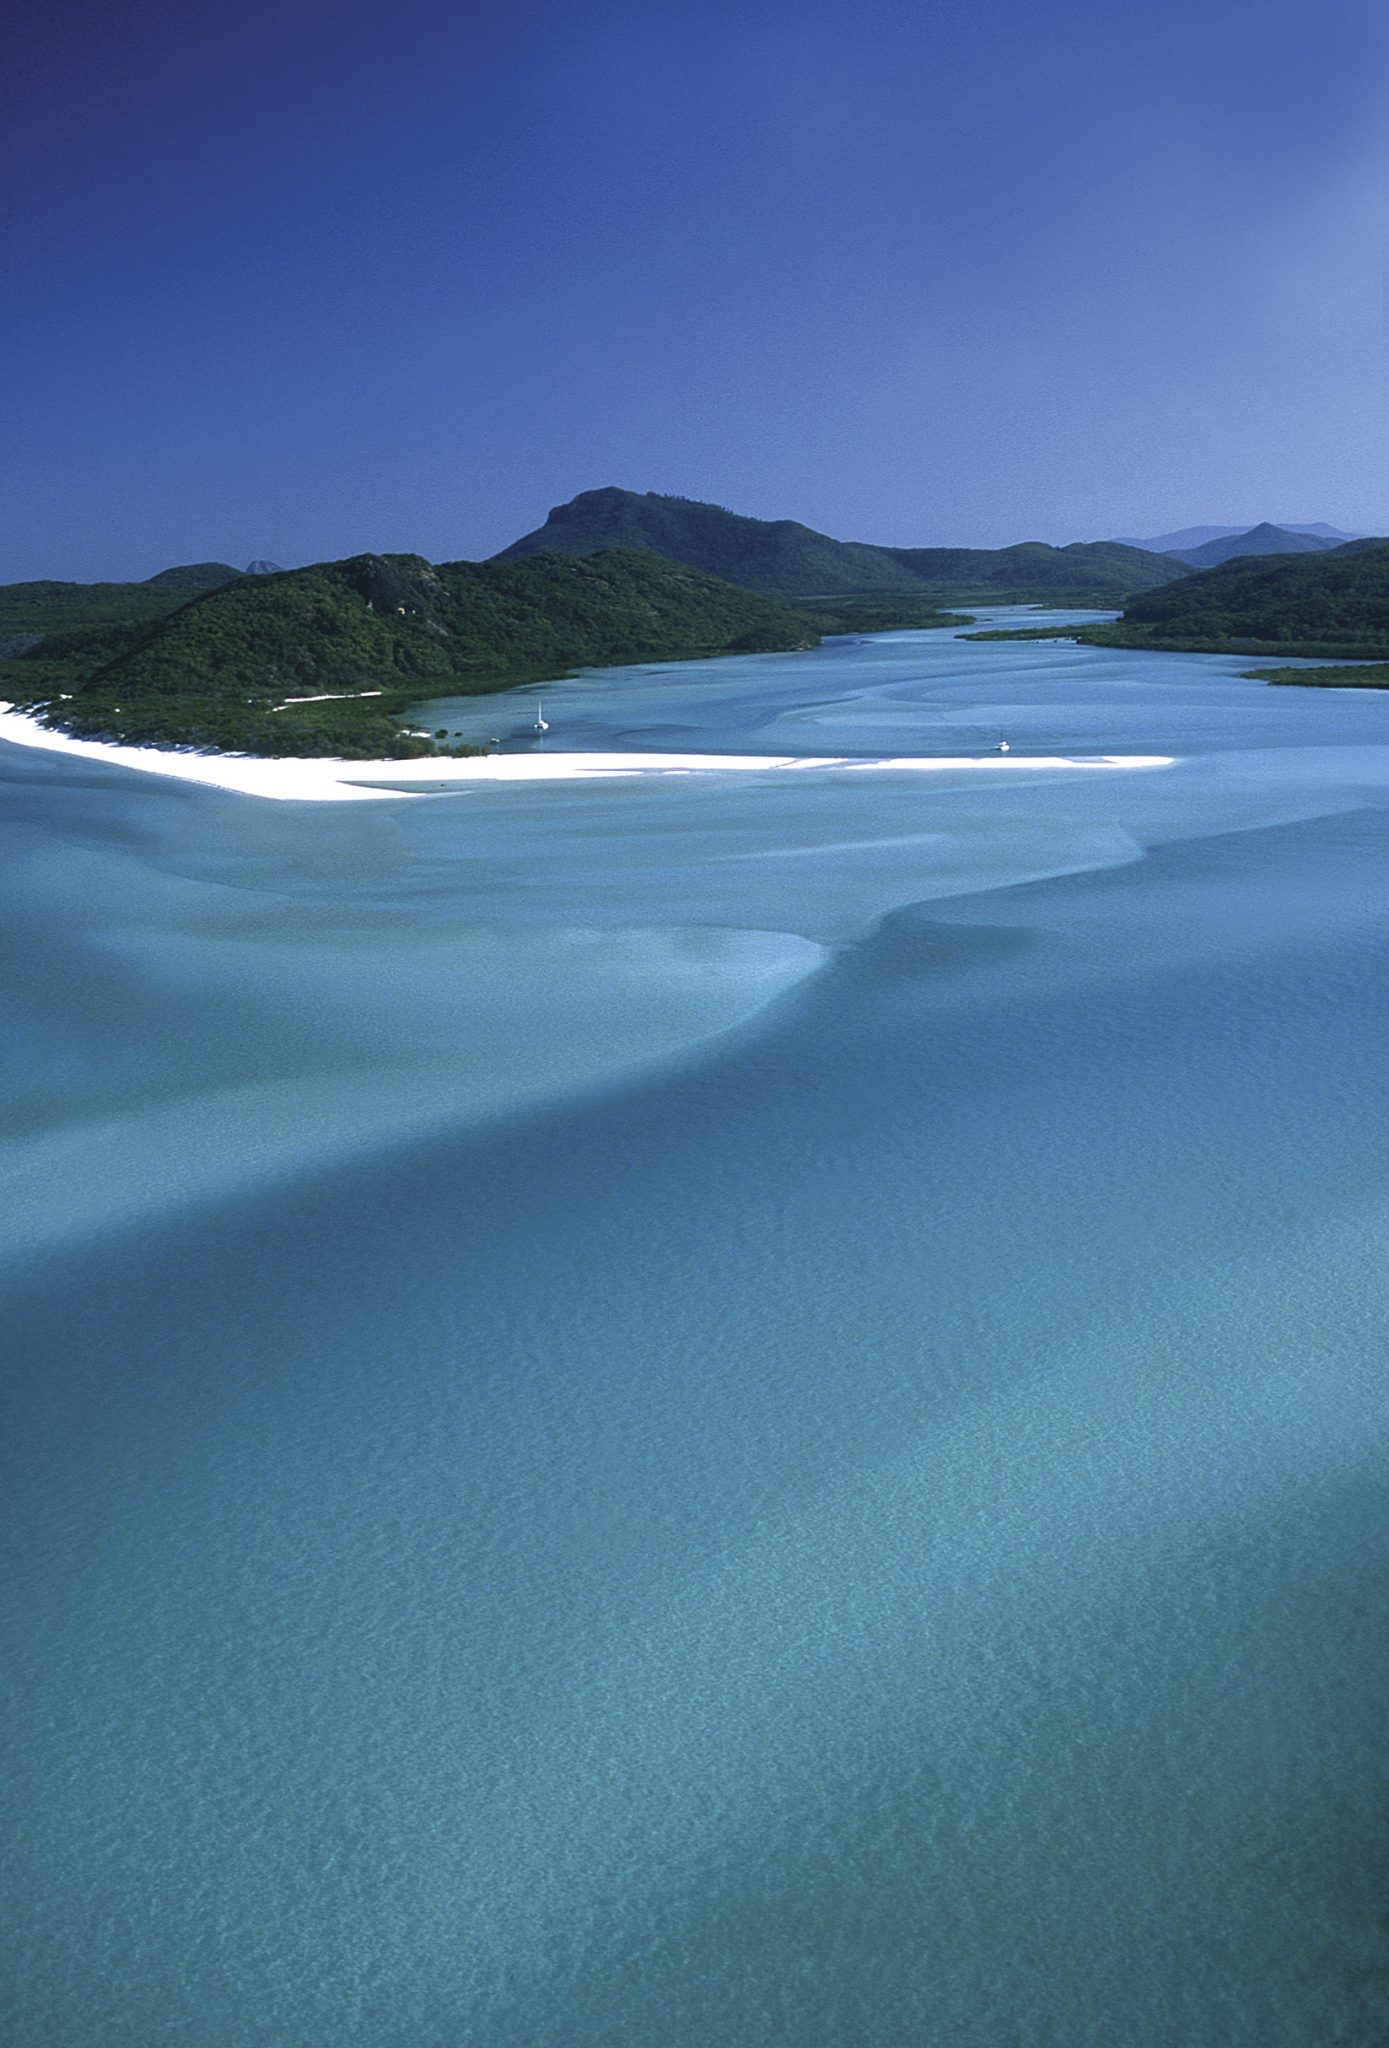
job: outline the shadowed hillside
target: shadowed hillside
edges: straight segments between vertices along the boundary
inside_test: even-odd
[[[1236,558],[1323,552],[1336,548],[1337,541],[1322,536],[1278,527],[1266,522],[1240,534],[1217,537],[1200,546],[1173,552],[1176,558],[1195,568],[1201,569],[1218,566]]]
[[[505,563],[545,552],[585,555],[610,547],[639,548],[772,595],[805,598],[900,595],[943,602],[1045,602],[1109,607],[1134,591],[1181,575],[1181,564],[1116,542],[1078,543],[1059,549],[1037,541],[1001,550],[901,549],[838,541],[792,521],[763,522],[694,500],[608,488],[585,492],[550,512],[544,526],[516,541],[493,559]]]
[[[638,549],[678,561],[751,589],[781,596],[816,596],[889,592],[921,594],[921,583],[887,551],[869,545],[839,542],[794,521],[768,522],[735,514],[721,507],[679,497],[634,493],[613,487],[584,492],[550,512],[544,526],[518,540],[493,559],[505,563],[544,552],[584,555],[614,547]]]

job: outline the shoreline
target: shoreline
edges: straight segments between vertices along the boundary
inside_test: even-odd
[[[705,774],[840,770],[913,772],[1141,770],[1172,766],[1173,757],[1160,755],[1038,756],[1021,755],[866,757],[594,752],[439,757],[398,761],[351,761],[317,757],[264,757],[159,749],[80,739],[44,726],[31,716],[0,703],[0,741],[256,797],[285,801],[399,800],[412,795],[445,794],[469,785]]]

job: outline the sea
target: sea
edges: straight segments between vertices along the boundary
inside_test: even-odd
[[[536,690],[421,706],[422,722],[512,748],[882,757],[1011,754],[1006,769],[814,770],[460,786],[368,804],[274,802],[0,745],[4,973],[3,1524],[0,2038],[11,2048],[1248,2048],[1383,2048],[1389,2027],[1389,695],[1264,686],[1242,659],[967,639],[941,630],[837,639],[808,652],[596,671]],[[1030,769],[1029,757],[1170,756],[1152,769]]]

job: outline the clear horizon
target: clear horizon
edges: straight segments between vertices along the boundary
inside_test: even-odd
[[[255,4],[222,21],[159,6],[130,21],[72,4],[15,30],[12,106],[0,150],[10,193],[2,413],[12,522],[0,548],[0,578],[136,579],[193,559],[300,564],[375,549],[471,560],[495,553],[579,491],[617,482],[887,545],[996,546],[1162,534],[1194,524],[1327,523],[1358,533],[1389,526],[1383,223],[1389,212],[1384,20],[1360,0],[1210,13],[1181,0],[1154,23],[1072,0],[1043,17],[1012,0],[963,8],[726,6],[529,5],[456,11],[408,0],[389,25],[354,0],[332,20]]]

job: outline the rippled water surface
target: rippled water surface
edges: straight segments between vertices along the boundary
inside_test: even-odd
[[[900,2048],[903,2043],[1372,2048],[1389,2033],[1389,1837],[1386,1833],[1389,1072],[1389,696],[1264,689],[1235,662],[909,634],[774,657],[597,673],[545,690],[551,747],[885,755],[1015,751],[1005,774],[803,774],[481,787],[375,805],[281,805],[0,748],[6,986],[5,1519],[4,2039],[29,2048],[627,2048]],[[430,707],[430,722],[525,746],[536,693]],[[1172,754],[1153,772],[1029,772],[1029,753]]]

